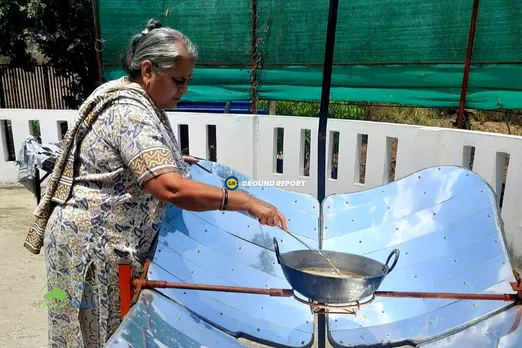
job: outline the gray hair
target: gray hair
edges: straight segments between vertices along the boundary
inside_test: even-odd
[[[153,68],[156,73],[169,68],[175,68],[177,60],[182,56],[182,51],[179,42],[183,45],[190,58],[196,60],[198,56],[198,51],[196,46],[191,42],[189,38],[179,31],[171,28],[165,28],[157,21],[151,20],[144,31],[134,36],[123,58],[122,63],[124,70],[128,73],[130,77],[136,77],[140,75],[141,69],[141,63],[145,60],[150,60],[153,64]]]

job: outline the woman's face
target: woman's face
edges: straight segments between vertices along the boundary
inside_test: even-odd
[[[175,107],[183,95],[187,94],[188,88],[188,84],[191,79],[195,63],[192,59],[183,57],[178,60],[175,68],[168,69],[163,71],[158,75],[153,70],[153,63],[147,60],[142,63],[142,77],[144,88],[155,104],[158,109],[171,109]]]

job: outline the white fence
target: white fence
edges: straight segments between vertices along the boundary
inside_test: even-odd
[[[459,165],[468,167],[473,157],[472,169],[490,183],[494,190],[500,195],[506,159],[509,159],[502,210],[510,250],[515,253],[517,265],[522,263],[522,194],[522,182],[519,176],[522,171],[522,137],[438,128],[367,122],[363,121],[329,120],[327,143],[327,194],[359,191],[387,183],[392,169],[392,158],[396,157],[394,176],[398,179],[418,170],[435,165]],[[208,125],[215,125],[217,145],[217,160],[259,180],[306,180],[304,187],[294,187],[290,189],[315,195],[317,190],[317,132],[318,122],[317,118],[299,117],[185,113],[169,113],[173,127],[179,140],[179,125],[188,125],[189,153],[199,157],[209,158]],[[0,113],[0,120],[11,120],[16,154],[27,135],[32,133],[31,120],[39,120],[43,142],[55,142],[61,139],[59,121],[72,121],[76,111],[2,109]],[[17,169],[13,161],[9,162],[4,129],[0,129],[0,182],[16,182]],[[278,127],[284,129],[283,166],[282,174],[276,171],[276,132]],[[338,139],[337,178],[331,176],[334,139]],[[311,153],[306,156],[305,147],[306,129],[311,139]],[[309,176],[304,176],[305,156],[310,158]],[[363,139],[367,139],[367,151],[361,151],[366,145]]]

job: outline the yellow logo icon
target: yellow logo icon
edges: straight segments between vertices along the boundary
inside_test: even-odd
[[[230,190],[234,190],[237,189],[238,185],[238,179],[232,175],[225,180],[225,184],[226,188]]]

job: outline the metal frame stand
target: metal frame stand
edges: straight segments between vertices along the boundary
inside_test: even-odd
[[[362,302],[356,301],[350,305],[332,306],[319,304],[301,299],[297,296],[292,289],[252,288],[233,286],[225,286],[205,284],[176,283],[159,280],[151,281],[147,280],[148,269],[150,264],[150,259],[146,260],[140,279],[132,279],[131,261],[128,253],[122,253],[118,267],[120,298],[121,318],[123,319],[129,311],[132,305],[136,303],[142,289],[171,288],[193,290],[256,294],[274,297],[291,297],[301,303],[309,305],[312,313],[321,313],[324,317],[326,313],[355,315],[360,308],[371,303],[377,297],[440,299],[499,301],[513,302],[516,306],[522,304],[522,281],[520,275],[514,270],[515,282],[510,283],[513,293],[499,294],[450,293],[418,292],[375,291],[371,298]],[[324,338],[318,337],[318,347],[326,347],[326,329],[323,325]]]
[[[46,179],[52,172],[53,171],[48,171],[41,179],[40,176],[40,170],[36,165],[35,168],[35,176],[33,180],[34,181],[35,189],[35,193],[37,204],[38,205],[40,204],[41,198],[41,186],[42,182],[46,180]]]

